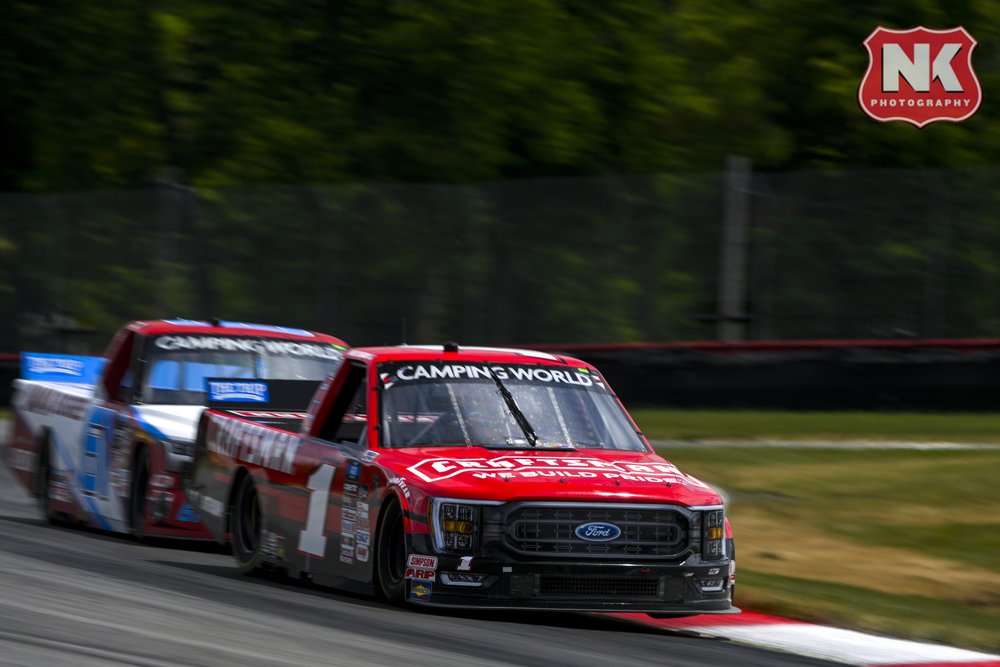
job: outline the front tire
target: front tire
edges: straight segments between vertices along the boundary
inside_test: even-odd
[[[149,472],[148,453],[145,447],[140,447],[135,455],[133,466],[129,503],[129,525],[132,536],[141,542],[146,536],[146,500],[149,478]]]
[[[406,547],[403,514],[397,501],[392,500],[384,513],[378,529],[376,559],[376,572],[378,583],[378,591],[385,600],[392,604],[401,605],[405,596]]]
[[[230,510],[232,543],[232,552],[240,570],[246,574],[250,574],[259,570],[261,558],[260,550],[261,544],[261,514],[259,498],[254,481],[251,475],[247,473],[241,476],[237,483]]]
[[[52,509],[51,492],[53,471],[51,462],[52,458],[51,452],[52,448],[47,433],[39,444],[39,450],[38,466],[36,472],[36,490],[43,515],[50,524],[59,525],[63,523],[61,515]]]

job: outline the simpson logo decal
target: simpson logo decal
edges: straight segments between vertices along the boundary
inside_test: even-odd
[[[477,478],[492,478],[515,477],[526,478],[549,477],[568,477],[661,483],[667,482],[694,483],[694,479],[683,474],[670,463],[632,463],[609,461],[593,458],[571,457],[550,457],[504,456],[491,459],[427,459],[407,468],[410,472],[427,482],[436,482],[460,475],[471,475]]]
[[[867,115],[880,122],[901,121],[910,123],[919,128],[937,121],[959,122],[968,119],[978,110],[982,101],[982,89],[972,66],[972,52],[978,44],[962,26],[946,30],[935,30],[919,26],[908,30],[895,30],[879,27],[862,43],[869,54],[869,64],[858,90],[859,105]]]
[[[310,357],[323,359],[340,360],[343,356],[342,352],[333,347],[315,343],[307,343],[291,341],[217,336],[165,335],[156,338],[155,343],[157,348],[168,351],[183,350],[234,351],[271,354],[276,355]]]
[[[408,555],[407,568],[405,575],[406,579],[421,581],[431,582],[435,581],[438,562],[437,557],[414,554]]]
[[[213,402],[267,402],[269,393],[267,384],[263,382],[231,381],[208,381],[209,400]]]
[[[385,373],[379,374],[387,389],[399,382],[442,379],[453,380],[483,380],[492,381],[491,372],[502,381],[516,381],[540,383],[554,383],[574,385],[584,387],[595,386],[594,374],[581,372],[580,369],[565,369],[536,366],[500,365],[487,367],[483,365],[465,364],[422,364],[418,365],[402,365],[395,368],[394,375],[390,376]]]

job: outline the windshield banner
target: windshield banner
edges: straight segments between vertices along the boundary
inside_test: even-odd
[[[399,382],[438,380],[479,380],[492,381],[494,376],[504,382],[548,383],[592,387],[605,388],[602,378],[594,371],[584,368],[557,368],[539,365],[499,365],[444,363],[428,363],[424,364],[405,364],[396,366],[389,371],[379,374],[386,389]]]
[[[280,340],[215,336],[179,335],[164,335],[156,338],[155,344],[158,349],[169,351],[223,351],[246,352],[286,356],[312,357],[322,359],[337,360],[342,358],[342,352],[331,345]]]

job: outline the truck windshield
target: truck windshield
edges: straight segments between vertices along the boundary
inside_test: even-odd
[[[382,384],[381,433],[383,447],[478,446],[507,449],[555,448],[579,449],[589,448],[646,451],[647,447],[599,374],[591,369],[527,364],[489,364],[425,362],[395,362],[379,365],[379,376]],[[513,404],[503,396],[503,388],[509,391]]]
[[[197,405],[205,403],[206,378],[323,380],[338,368],[343,358],[343,352],[329,344],[296,340],[227,336],[178,335],[162,335],[152,340],[141,393],[142,402],[149,404]]]

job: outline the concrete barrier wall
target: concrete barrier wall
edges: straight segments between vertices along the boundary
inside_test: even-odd
[[[773,341],[742,343],[687,343],[596,345],[541,345],[541,349],[575,355],[599,367],[626,405],[721,408],[906,410],[975,411],[1000,411],[1000,339],[961,340],[823,341]]]

